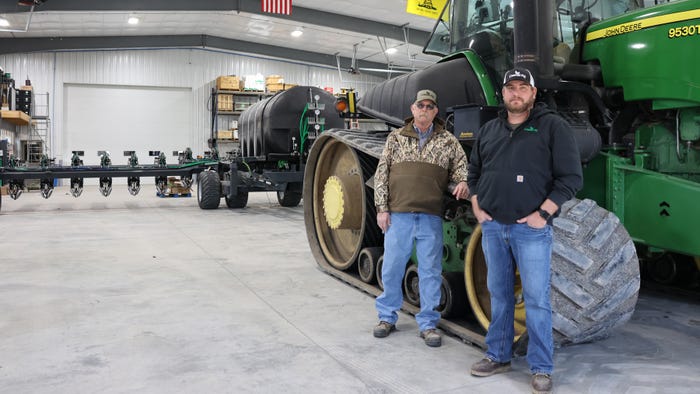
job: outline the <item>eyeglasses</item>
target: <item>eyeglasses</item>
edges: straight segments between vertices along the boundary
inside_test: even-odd
[[[421,110],[425,108],[429,110],[431,110],[435,109],[436,106],[433,104],[427,104],[419,103],[415,105],[417,106],[416,107]]]

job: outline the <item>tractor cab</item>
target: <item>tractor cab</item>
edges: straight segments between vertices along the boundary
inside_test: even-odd
[[[499,86],[498,80],[505,71],[513,67],[515,58],[513,33],[516,21],[514,15],[518,12],[517,1],[507,0],[449,0],[443,10],[424,49],[425,53],[444,57],[455,53],[469,50],[474,52],[481,58],[496,86]],[[551,41],[552,57],[555,71],[560,71],[563,64],[578,63],[581,34],[594,22],[608,19],[641,8],[636,0],[557,0],[549,2],[552,32],[548,37],[539,37],[534,44]],[[534,31],[547,31],[550,29],[539,29],[536,24],[549,22],[540,20],[536,16],[519,22],[532,26],[520,26],[519,29]],[[549,63],[545,58],[537,61]]]

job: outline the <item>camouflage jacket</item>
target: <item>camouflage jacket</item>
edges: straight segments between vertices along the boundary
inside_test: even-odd
[[[405,126],[390,133],[387,140],[376,170],[374,181],[374,195],[377,212],[386,211],[391,211],[390,203],[394,198],[389,190],[391,167],[401,163],[411,162],[416,165],[423,163],[439,166],[447,171],[448,182],[455,184],[467,180],[467,168],[468,164],[465,152],[456,137],[444,128],[444,122],[440,118],[435,118],[433,131],[421,149],[419,145],[419,138],[413,124],[413,118],[409,118]],[[401,197],[405,200],[406,196]]]

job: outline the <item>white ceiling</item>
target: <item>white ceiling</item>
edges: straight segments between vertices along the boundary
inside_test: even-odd
[[[403,40],[391,39],[357,31],[351,26],[326,27],[321,24],[299,23],[289,19],[276,17],[272,14],[255,14],[235,11],[219,12],[197,11],[142,11],[138,12],[116,11],[42,11],[42,6],[37,6],[31,18],[27,32],[0,32],[0,38],[75,37],[161,35],[207,35],[280,47],[340,56],[401,67],[422,68],[435,62],[438,58],[422,53],[422,46],[410,44]],[[428,32],[432,29],[436,20],[406,12],[406,0],[364,0],[342,1],[316,0],[292,0],[293,7],[300,7],[353,17]],[[0,14],[13,23],[12,29],[25,27],[29,12],[17,14]],[[305,33],[299,38],[290,37],[290,32],[300,26]],[[382,46],[398,48],[394,55],[385,55]],[[139,25],[130,25],[126,23],[130,16],[137,16],[140,20]],[[63,0],[50,0],[56,3]]]

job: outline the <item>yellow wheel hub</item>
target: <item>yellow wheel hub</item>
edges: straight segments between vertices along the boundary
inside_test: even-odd
[[[324,216],[328,225],[332,229],[338,229],[342,222],[344,210],[343,186],[340,179],[336,176],[330,176],[326,181],[323,190],[323,204]]]
[[[362,223],[362,212],[361,208],[362,204],[360,192],[362,185],[361,177],[353,174],[347,175],[333,175],[328,177],[323,188],[323,212],[326,222],[330,229],[335,230],[341,229],[360,230]],[[350,192],[354,190],[354,194]]]

